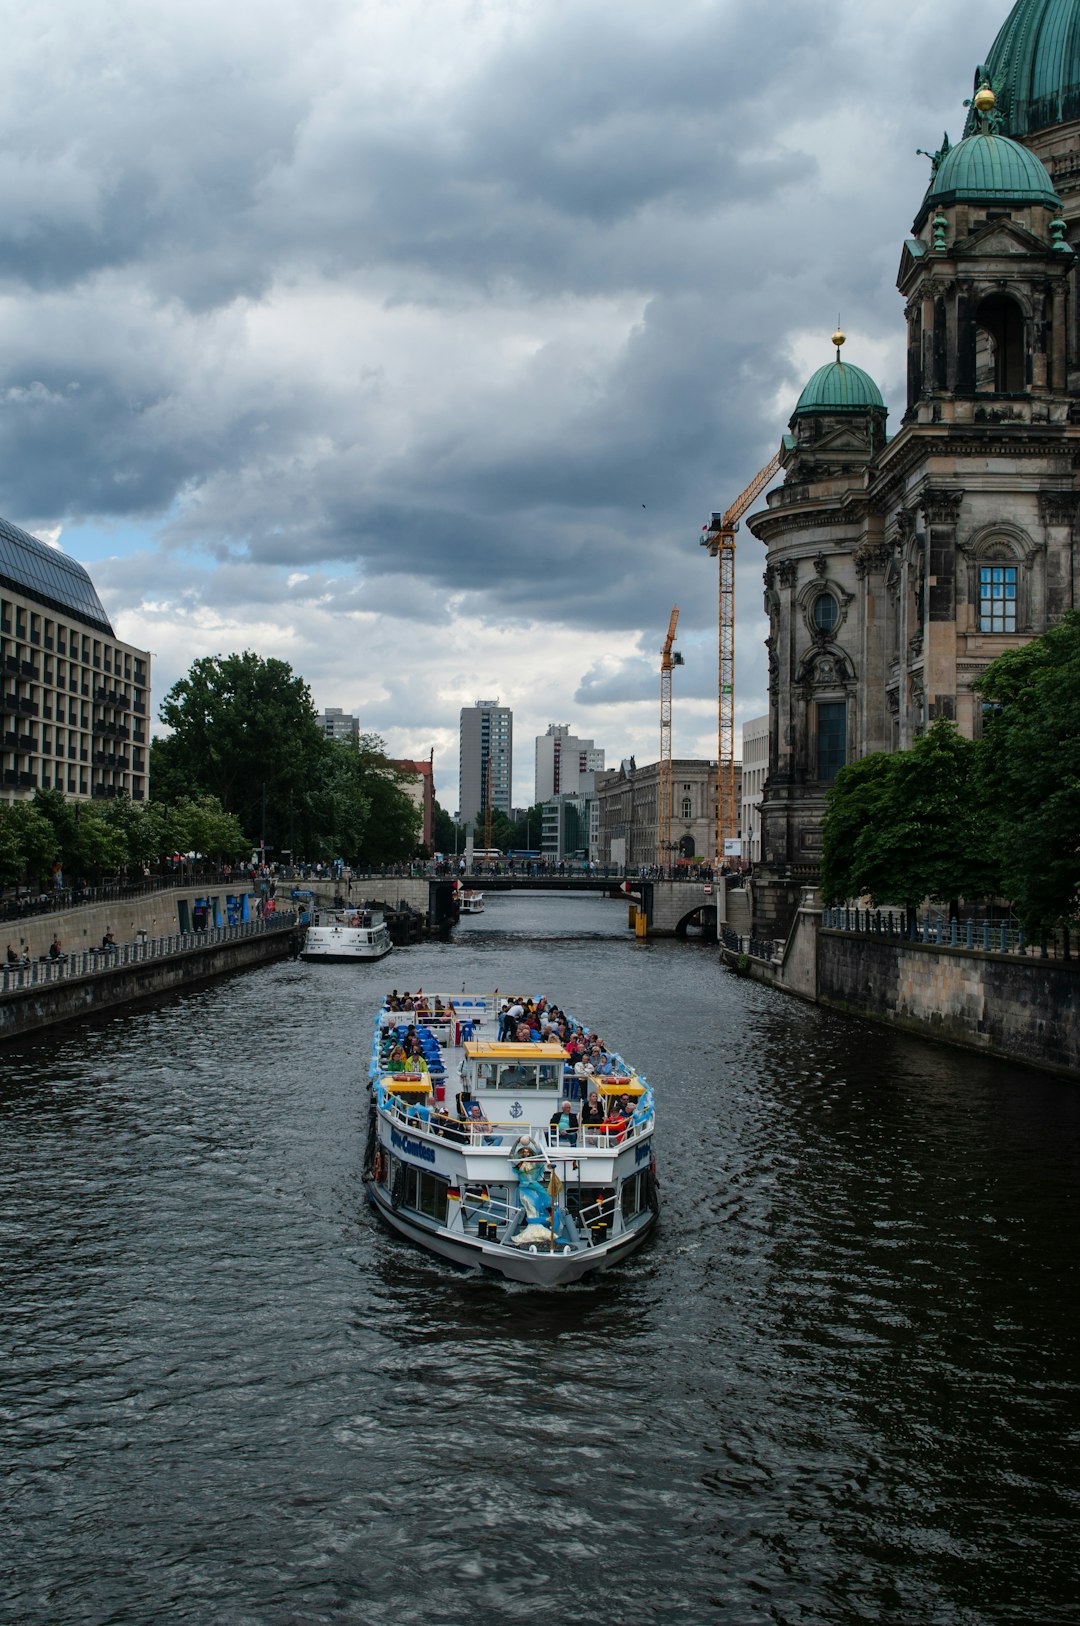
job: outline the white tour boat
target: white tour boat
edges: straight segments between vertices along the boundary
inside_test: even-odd
[[[459,897],[460,914],[478,914],[484,912],[485,906],[483,891],[471,890],[461,890]]]
[[[577,1281],[623,1260],[642,1243],[654,1227],[659,1209],[653,1148],[654,1100],[651,1087],[616,1055],[611,1076],[590,1075],[586,1085],[599,1093],[606,1109],[603,1123],[583,1125],[567,1051],[557,1042],[510,1043],[497,1041],[497,996],[429,996],[413,1011],[379,1011],[370,1055],[371,1112],[364,1178],[370,1199],[385,1222],[403,1236],[461,1266],[482,1268],[514,1281],[546,1287]],[[423,1071],[394,1071],[393,1050],[413,1024],[425,1053]],[[557,1125],[568,1098],[577,1126]]]
[[[378,961],[391,952],[393,945],[382,911],[367,909],[346,909],[331,911],[321,910],[315,914],[312,923],[307,930],[299,956],[306,961]]]

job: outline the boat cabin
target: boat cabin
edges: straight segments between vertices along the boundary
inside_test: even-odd
[[[542,1091],[559,1097],[564,1088],[564,1071],[569,1058],[568,1052],[559,1044],[554,1042],[522,1043],[485,1041],[465,1043],[461,1077],[463,1093],[475,1095],[489,1091],[511,1091],[515,1094]]]

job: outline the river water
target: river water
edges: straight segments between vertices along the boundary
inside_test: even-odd
[[[1078,1621],[1079,1414],[1077,1208],[1080,1094],[1073,1086],[845,1021],[731,976],[703,945],[634,942],[621,904],[593,899],[498,895],[448,943],[401,950],[377,968],[278,965],[2,1054],[0,1204],[3,1319],[0,1340],[0,1620],[13,1626],[258,1626],[675,1622],[1018,1626]],[[615,1274],[548,1296],[457,1273],[385,1233],[366,1207],[359,1176],[366,1123],[364,1077],[374,999],[390,986],[549,991],[649,1074],[658,1098],[662,1223],[656,1239]]]

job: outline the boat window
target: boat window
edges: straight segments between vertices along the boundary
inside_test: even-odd
[[[400,1158],[397,1162],[404,1176],[401,1199],[402,1205],[416,1210],[441,1222],[445,1222],[447,1214],[447,1203],[448,1179],[422,1169]]]
[[[626,1179],[621,1188],[621,1205],[623,1217],[628,1220],[644,1209],[647,1205],[645,1197],[646,1185],[646,1171],[642,1170]]]
[[[536,1064],[511,1063],[503,1065],[500,1069],[499,1087],[516,1091],[536,1088]]]
[[[476,1078],[477,1084],[494,1087],[496,1083],[497,1065],[494,1061],[481,1061],[477,1063]]]
[[[561,1088],[563,1071],[562,1064],[553,1062],[539,1064],[539,1088]]]

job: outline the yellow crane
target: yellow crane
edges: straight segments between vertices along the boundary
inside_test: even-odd
[[[701,540],[711,556],[719,559],[719,668],[718,789],[716,860],[718,867],[724,862],[724,837],[739,835],[739,811],[735,798],[734,737],[735,534],[742,516],[780,468],[779,449],[723,515],[713,514]]]
[[[677,605],[672,610],[666,639],[661,654],[660,683],[660,753],[659,776],[658,865],[671,864],[671,828],[673,797],[672,762],[672,671],[675,666],[684,664],[682,654],[672,649],[680,610]]]

